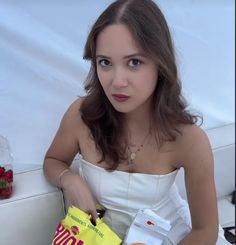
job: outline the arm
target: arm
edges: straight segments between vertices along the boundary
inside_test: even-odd
[[[82,122],[79,112],[80,103],[79,99],[71,105],[63,117],[58,130],[46,154],[44,161],[43,167],[44,173],[48,181],[52,184],[60,188],[62,188],[68,199],[70,204],[74,205],[86,212],[91,214],[95,221],[97,217],[97,214],[95,206],[95,202],[90,190],[84,180],[77,174],[73,172],[69,168],[76,154],[80,151],[79,140],[80,130]]]
[[[217,239],[218,229],[218,218],[216,194],[214,179],[213,157],[210,144],[206,134],[199,128],[195,126],[191,126],[185,133],[184,140],[181,151],[183,155],[183,165],[185,172],[185,182],[188,200],[190,209],[192,225],[192,230],[178,245],[215,245]]]

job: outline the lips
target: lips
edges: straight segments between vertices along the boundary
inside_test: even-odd
[[[130,97],[126,95],[120,94],[112,94],[112,96],[115,100],[119,102],[123,102],[127,101]]]

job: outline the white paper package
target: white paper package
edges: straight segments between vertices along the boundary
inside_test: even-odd
[[[136,215],[128,231],[123,243],[124,245],[128,245],[136,243],[143,243],[149,245],[164,245],[164,241],[166,240],[167,235],[171,228],[170,221],[166,220],[159,216],[151,210],[149,209],[140,209]]]

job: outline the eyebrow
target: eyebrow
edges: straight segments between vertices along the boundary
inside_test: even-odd
[[[146,57],[148,56],[143,53],[133,53],[135,54],[131,54],[123,57],[125,58],[123,59],[128,59],[134,57],[140,56],[146,58],[148,58]],[[96,58],[98,58],[111,59],[107,56],[103,55],[96,55]]]

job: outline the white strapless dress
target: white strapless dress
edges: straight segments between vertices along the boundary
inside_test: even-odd
[[[106,171],[105,169],[86,161],[80,156],[79,167],[80,174],[86,181],[97,201],[107,209],[105,213],[104,220],[119,237],[123,239],[135,215],[139,209],[148,208],[154,211],[161,217],[170,221],[172,227],[168,235],[168,241],[164,244],[170,244],[175,245],[185,237],[191,230],[191,221],[189,209],[187,202],[181,198],[174,182],[178,171],[178,169],[168,174],[162,175],[157,175],[138,173],[130,173],[117,170],[110,172]],[[229,244],[220,232],[220,235],[216,245]]]

